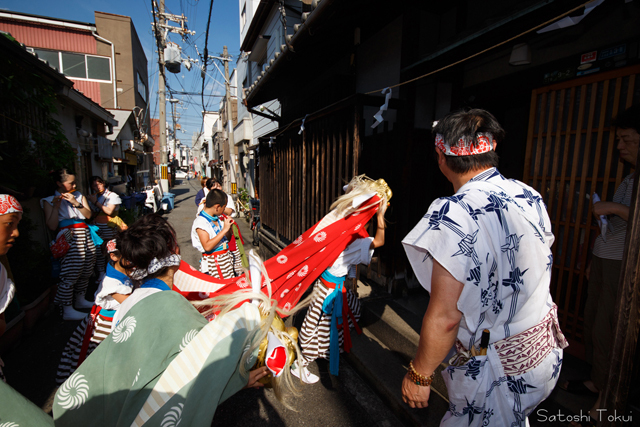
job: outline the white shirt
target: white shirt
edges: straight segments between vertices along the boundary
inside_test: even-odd
[[[133,287],[130,281],[128,285],[115,278],[105,276],[102,281],[95,295],[95,304],[107,310],[114,310],[120,308],[120,303],[111,296],[115,293],[127,295],[132,293]]]
[[[108,205],[116,205],[116,210],[114,211],[114,215],[117,214],[118,208],[123,203],[119,195],[115,193],[108,190],[105,190],[101,195],[96,198],[96,203],[100,202],[103,206]],[[101,206],[100,208],[95,204],[89,202],[92,211],[98,212],[102,212]]]
[[[373,255],[374,250],[370,247],[374,239],[371,237],[366,238],[360,238],[351,243],[338,257],[331,267],[326,270],[335,277],[345,277],[349,272],[350,266],[360,264],[369,264]]]

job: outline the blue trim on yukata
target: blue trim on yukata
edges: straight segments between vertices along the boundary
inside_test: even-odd
[[[116,312],[116,310],[109,310],[102,308],[101,309],[99,313],[100,316],[108,318],[113,318]]]
[[[117,280],[122,283],[128,286],[132,286],[130,284],[131,283],[129,277],[125,274],[119,271],[109,263],[107,263],[106,271],[105,276]],[[128,281],[129,283],[128,285],[127,283]]]
[[[166,291],[171,290],[167,284],[161,280],[156,278],[152,278],[143,283],[140,287],[141,288],[154,288],[158,289],[162,291]]]

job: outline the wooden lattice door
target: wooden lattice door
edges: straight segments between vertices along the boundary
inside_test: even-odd
[[[583,314],[587,287],[586,268],[590,260],[592,244],[599,233],[591,214],[591,195],[596,192],[602,200],[611,200],[617,187],[630,170],[629,166],[620,161],[617,153],[615,129],[611,126],[612,119],[621,111],[640,100],[639,86],[636,82],[640,66],[633,66],[536,89],[532,93],[524,175],[524,181],[540,192],[547,207],[552,223],[555,240],[552,250],[554,258],[551,288],[558,310],[562,330],[572,344],[567,350],[573,354],[583,358]]]

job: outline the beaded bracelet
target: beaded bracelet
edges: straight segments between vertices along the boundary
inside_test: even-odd
[[[410,361],[408,371],[409,377],[416,385],[423,386],[430,386],[435,376],[435,371],[429,376],[427,377],[421,374],[416,371],[413,365],[413,361]]]

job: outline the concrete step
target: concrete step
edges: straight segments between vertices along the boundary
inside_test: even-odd
[[[352,331],[353,348],[349,354],[344,354],[345,358],[370,385],[401,421],[407,426],[438,426],[448,407],[446,388],[440,374],[442,366],[437,370],[433,384],[428,409],[413,409],[403,402],[401,392],[401,383],[406,373],[409,362],[416,354],[422,317],[405,308],[389,296],[379,296],[371,295],[362,300],[363,311],[360,324],[364,333],[359,335]]]

